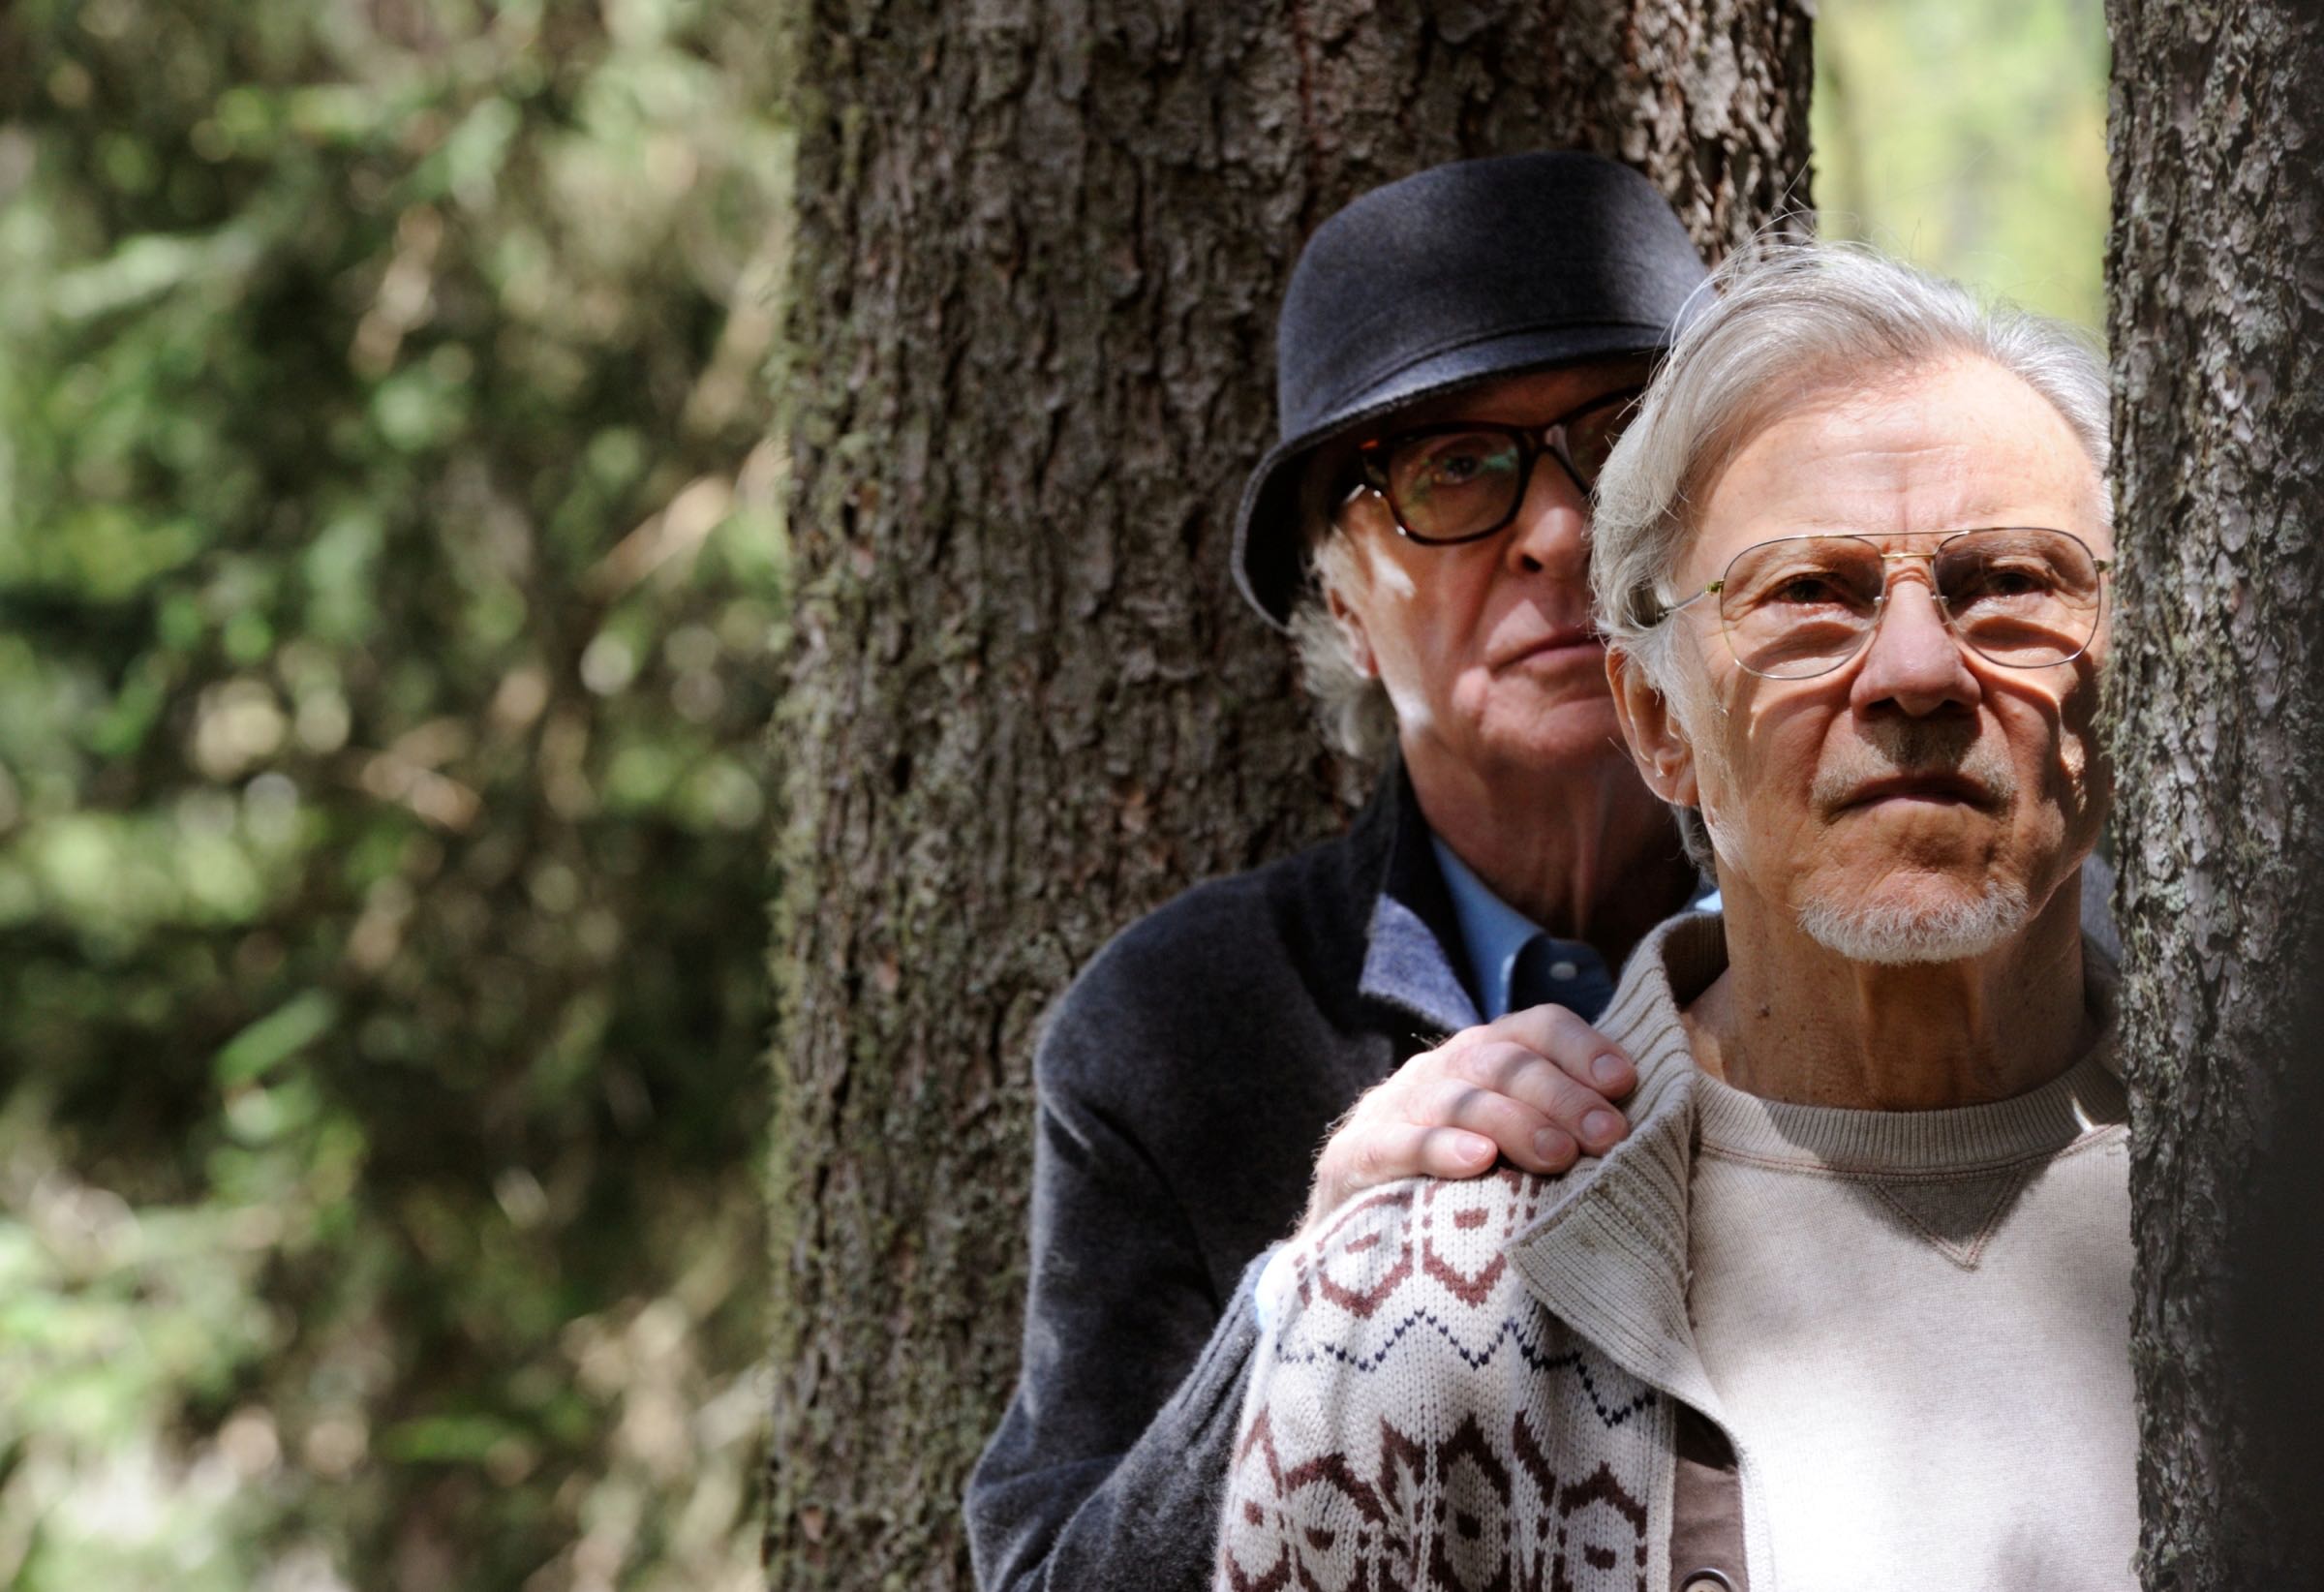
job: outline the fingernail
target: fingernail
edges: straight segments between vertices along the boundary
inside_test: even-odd
[[[1584,1138],[1593,1143],[1609,1143],[1620,1135],[1622,1125],[1621,1119],[1610,1112],[1593,1111],[1585,1116],[1581,1125]]]
[[[1538,1131],[1533,1142],[1535,1152],[1543,1162],[1554,1165],[1570,1158],[1575,1148],[1570,1136],[1557,1129],[1545,1128]]]
[[[1609,1054],[1603,1054],[1594,1058],[1591,1064],[1592,1077],[1601,1087],[1610,1087],[1622,1082],[1625,1076],[1625,1067],[1620,1059]]]

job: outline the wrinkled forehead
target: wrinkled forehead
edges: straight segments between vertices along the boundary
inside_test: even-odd
[[[1910,540],[1935,533],[1991,526],[2040,526],[2071,532],[2103,553],[2108,547],[2102,479],[2076,433],[2053,405],[2017,377],[1987,361],[1971,359],[1910,371],[1871,385],[1824,385],[1773,407],[1728,449],[1721,467],[1694,496],[1698,510],[1681,566],[1697,569],[1759,541],[1823,532]]]

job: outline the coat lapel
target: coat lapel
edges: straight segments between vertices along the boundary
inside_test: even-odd
[[[1395,1007],[1445,1036],[1481,1022],[1480,1010],[1459,970],[1466,958],[1451,898],[1429,843],[1427,829],[1400,763],[1387,773],[1379,798],[1388,835],[1377,892],[1366,930],[1366,951],[1359,987],[1364,997]]]

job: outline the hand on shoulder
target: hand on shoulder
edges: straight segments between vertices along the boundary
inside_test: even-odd
[[[1300,1231],[1302,1238],[1357,1193],[1409,1177],[1465,1180],[1504,1163],[1537,1175],[1563,1172],[1582,1153],[1601,1154],[1628,1134],[1628,1123],[1615,1104],[1636,1086],[1636,1069],[1629,1056],[1572,1011],[1544,1004],[1472,1027],[1409,1059],[1397,1072],[1363,1095],[1335,1128],[1318,1158],[1315,1179]]]

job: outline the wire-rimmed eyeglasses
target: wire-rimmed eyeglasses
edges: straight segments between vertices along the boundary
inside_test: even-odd
[[[1789,680],[1812,678],[1843,667],[1868,645],[1889,596],[1892,564],[1927,564],[1931,594],[1955,636],[1978,656],[2003,666],[2034,669],[2065,663],[2083,655],[2095,635],[2103,605],[2103,578],[2110,566],[2071,533],[2046,528],[1992,527],[1875,538],[1848,534],[1804,535],[1757,543],[1738,552],[1719,580],[1665,610],[1663,618],[1709,597],[1716,599],[1722,630],[1738,665],[1757,676]],[[1941,536],[1927,551],[1888,552],[1881,541]]]

